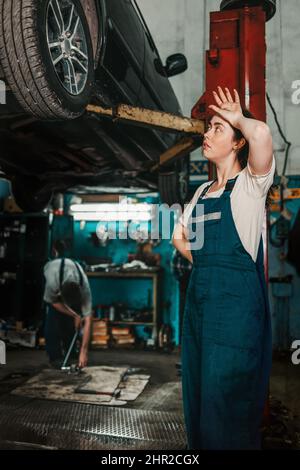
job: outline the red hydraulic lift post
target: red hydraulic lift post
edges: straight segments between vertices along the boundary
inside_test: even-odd
[[[193,107],[191,114],[192,118],[206,121],[211,113],[208,107],[211,104],[215,104],[212,92],[217,89],[217,85],[231,89],[236,88],[240,96],[242,106],[248,109],[259,120],[266,122],[266,46],[265,37],[266,21],[276,13],[276,0],[223,0],[221,4],[222,11],[210,12],[210,42],[209,49],[206,53],[206,83],[205,92]],[[268,282],[268,255],[266,242],[265,247],[265,274]],[[267,423],[270,414],[269,401],[267,401],[264,413],[264,419]],[[209,179],[212,178],[215,170],[214,166],[209,164]]]

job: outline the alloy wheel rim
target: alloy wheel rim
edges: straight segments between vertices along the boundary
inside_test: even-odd
[[[89,64],[88,51],[88,45],[82,22],[78,12],[74,4],[71,0],[50,0],[48,4],[46,19],[47,42],[53,67],[60,82],[65,89],[72,95],[76,96],[80,95],[85,87],[88,77]]]

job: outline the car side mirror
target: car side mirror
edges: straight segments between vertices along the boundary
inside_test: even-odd
[[[167,57],[166,62],[166,64],[164,68],[167,75],[169,77],[177,75],[187,70],[188,66],[187,60],[185,56],[186,55],[184,55],[180,53],[176,53],[171,55]]]

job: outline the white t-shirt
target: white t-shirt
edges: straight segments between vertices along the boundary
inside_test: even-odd
[[[264,226],[266,212],[265,205],[267,194],[269,189],[273,183],[276,164],[274,154],[272,164],[270,171],[264,175],[256,175],[252,174],[248,163],[243,170],[238,173],[238,177],[230,195],[230,199],[233,218],[241,241],[245,249],[251,256],[254,261],[256,260],[261,236]],[[187,228],[188,220],[196,203],[205,187],[212,183],[212,180],[201,184],[197,189],[192,199],[186,206],[178,222]],[[220,197],[226,186],[216,191],[206,193],[204,198],[214,197]]]

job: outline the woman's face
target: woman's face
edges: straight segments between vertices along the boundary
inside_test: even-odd
[[[227,158],[233,151],[234,139],[234,132],[232,128],[229,123],[220,117],[216,115],[212,117],[212,118],[208,125],[207,130],[204,135],[203,148],[203,155],[209,160],[215,163],[223,160]]]

